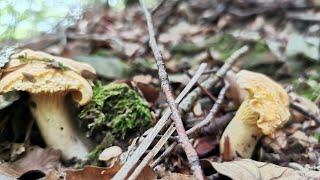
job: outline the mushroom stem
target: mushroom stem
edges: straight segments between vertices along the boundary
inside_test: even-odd
[[[224,145],[226,137],[229,137],[229,145],[231,154],[230,155],[231,157],[235,157],[250,158],[253,152],[258,141],[263,134],[260,128],[255,125],[253,120],[253,123],[248,122],[248,119],[257,120],[260,116],[254,112],[249,110],[249,100],[245,100],[241,105],[235,116],[228,125],[226,129],[225,129],[221,138],[220,145],[220,153],[224,153]]]
[[[56,149],[60,149],[62,152],[62,159],[69,159],[75,157],[84,160],[88,154],[88,150],[84,143],[82,142],[78,133],[74,127],[75,127],[69,114],[67,104],[66,106],[65,99],[66,93],[46,93],[32,94],[31,97],[32,102],[35,103],[31,110],[36,120],[41,133],[47,145]]]

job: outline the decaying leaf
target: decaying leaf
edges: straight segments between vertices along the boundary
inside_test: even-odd
[[[120,168],[120,166],[119,164],[112,167],[108,168],[107,168],[92,166],[87,166],[83,169],[77,170],[70,170],[66,171],[66,180],[93,180],[91,179],[98,180],[106,180],[110,179],[117,173]]]
[[[109,168],[98,167],[94,166],[88,166],[83,169],[79,170],[68,170],[66,173],[66,180],[109,180],[117,173],[120,168],[120,164],[115,164],[115,165]],[[155,180],[156,176],[152,169],[148,166],[146,166],[137,178],[137,179],[142,180]]]
[[[172,173],[170,171],[167,175],[160,179],[163,180],[192,180],[195,178],[191,175],[188,175],[176,173]]]
[[[60,150],[56,150],[51,148],[43,149],[39,147],[33,147],[27,152],[26,156],[20,159],[12,164],[6,163],[1,164],[0,167],[0,174],[2,174],[10,177],[17,178],[23,175],[32,172],[30,173],[36,172],[36,171],[40,173],[47,174],[53,170],[58,169],[59,167],[59,161],[61,154]]]
[[[226,176],[232,179],[237,180],[244,180],[242,179],[250,180],[254,180],[259,179],[263,180],[278,179],[319,179],[320,175],[320,172],[314,171],[297,171],[291,168],[278,166],[274,164],[264,162],[260,162],[249,159],[242,159],[228,162],[219,163],[217,162],[210,162],[212,166],[218,173]]]
[[[106,78],[112,79],[114,78],[118,78],[120,79],[126,77],[129,70],[129,67],[123,62],[119,59],[117,58],[98,56],[78,56],[80,57],[75,58],[81,62],[84,62],[89,64],[93,66],[99,76]]]

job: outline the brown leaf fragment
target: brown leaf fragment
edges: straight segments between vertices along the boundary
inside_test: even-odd
[[[194,177],[191,175],[181,174],[177,173],[173,173],[169,172],[165,177],[161,178],[161,180],[194,180]]]
[[[27,152],[26,156],[20,159],[12,164],[6,163],[1,164],[0,167],[0,174],[2,174],[10,177],[17,178],[21,176],[28,176],[28,174],[32,175],[37,174],[43,174],[45,175],[54,170],[59,168],[59,161],[61,154],[60,150],[56,150],[51,148],[43,149],[39,147],[33,147],[27,151]]]
[[[88,166],[87,165],[84,169],[76,170],[70,170],[66,171],[66,180],[109,180],[118,172],[121,167],[122,166],[118,163],[117,163],[113,166],[108,168],[104,167]],[[137,178],[139,180],[155,180],[156,176],[153,170],[148,166],[146,166]]]
[[[85,168],[78,170],[70,170],[66,171],[66,180],[108,180],[112,178],[118,171],[120,169],[120,165],[118,164],[117,164],[112,167],[108,168],[107,168],[92,166],[86,166]]]
[[[298,171],[287,167],[283,167],[273,164],[264,162],[260,162],[249,159],[241,159],[238,160],[227,162],[220,163],[216,162],[211,162],[208,160],[211,164],[214,169],[220,174],[224,175],[232,179],[237,180],[247,179],[248,180],[259,179],[263,180],[278,179],[320,179],[320,172],[317,171],[301,170]]]

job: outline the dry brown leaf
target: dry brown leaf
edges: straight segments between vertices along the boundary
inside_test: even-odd
[[[107,180],[112,178],[118,171],[120,168],[120,166],[121,165],[117,164],[112,167],[108,168],[107,168],[92,166],[86,166],[85,168],[78,170],[70,170],[66,171],[66,180],[93,180],[91,179],[98,180]]]
[[[109,180],[118,172],[121,167],[121,165],[119,164],[115,164],[115,165],[109,168],[92,166],[87,166],[83,169],[77,170],[70,170],[66,171],[66,180]],[[155,180],[156,176],[153,170],[148,166],[146,166],[137,178],[137,179],[142,180]]]
[[[176,173],[172,173],[170,171],[167,175],[160,179],[163,180],[194,180],[194,179],[192,175],[188,175]]]
[[[53,170],[58,169],[60,164],[59,165],[59,160],[61,156],[61,151],[57,150],[51,148],[43,149],[39,147],[33,147],[27,152],[26,156],[17,161],[12,164],[6,163],[1,164],[0,167],[0,174],[3,174],[7,176],[17,178],[26,174],[30,172],[34,172],[37,171],[40,173],[47,174]]]
[[[236,180],[243,180],[241,179],[251,180],[262,179],[260,180],[281,179],[319,179],[320,177],[320,172],[314,171],[298,171],[287,167],[283,167],[273,164],[264,162],[260,162],[249,159],[242,159],[228,162],[219,163],[217,162],[211,162],[208,160],[217,172],[230,178]]]
[[[195,144],[195,150],[196,150],[199,157],[202,157],[206,155],[212,151],[217,147],[218,143],[215,137],[209,136],[205,136],[207,137],[203,137],[196,139]]]

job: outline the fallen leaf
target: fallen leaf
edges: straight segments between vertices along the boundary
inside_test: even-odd
[[[65,179],[68,180],[106,180],[110,179],[117,173],[120,168],[120,166],[119,164],[115,164],[115,165],[109,168],[98,167],[94,166],[86,166],[85,168],[78,170],[70,170],[66,171],[66,175]]]
[[[273,164],[264,162],[260,162],[249,159],[241,159],[237,160],[228,162],[217,163],[219,162],[211,162],[208,160],[216,171],[220,174],[224,175],[232,179],[236,180],[240,180],[244,179],[251,180],[259,179],[263,180],[278,179],[319,179],[320,175],[320,172],[316,171],[302,170],[298,171],[287,167],[283,167]]]
[[[116,78],[118,79],[125,78],[129,69],[129,67],[121,60],[117,58],[100,56],[78,56],[76,59],[81,62],[83,62],[87,63],[91,65],[95,68],[98,75],[105,78],[111,79]]]
[[[320,41],[318,37],[305,37],[298,35],[291,35],[288,40],[287,46],[285,52],[285,53],[287,57],[291,57],[299,55],[302,55],[306,57],[315,61],[317,61],[320,59],[320,55],[319,48]]]
[[[302,146],[307,147],[311,145],[312,144],[317,144],[318,142],[316,138],[311,136],[307,136],[304,132],[301,131],[297,131],[288,138],[291,139],[292,139],[296,141],[302,145]]]
[[[201,28],[200,27],[196,25],[192,25],[185,22],[181,22],[179,23],[168,30],[168,32],[160,34],[159,41],[163,43],[169,43],[176,44],[180,41],[182,37],[199,33],[201,30]]]
[[[121,167],[122,166],[118,163],[113,166],[108,168],[102,167],[91,166],[87,166],[83,169],[77,170],[70,170],[66,171],[66,180],[109,180],[118,172]],[[156,176],[153,170],[148,166],[146,166],[137,178],[137,179],[142,180],[155,180]]]
[[[17,178],[24,175],[33,174],[41,174],[41,173],[45,175],[54,170],[59,168],[59,160],[61,156],[61,152],[52,148],[43,149],[35,146],[36,147],[32,147],[29,151],[28,150],[26,156],[11,164],[7,163],[4,163],[0,165],[0,174],[3,174],[7,176]]]
[[[152,106],[156,103],[159,97],[160,91],[159,89],[152,86],[148,84],[142,83],[137,83],[137,86],[142,93],[144,97],[150,104]]]
[[[207,137],[203,137],[196,139],[195,144],[195,149],[197,152],[200,158],[201,157],[202,157],[206,155],[210,152],[215,149],[218,144],[218,143],[214,137],[210,136],[205,136]]]
[[[167,175],[160,179],[163,180],[194,180],[194,177],[192,175],[188,175],[176,173],[172,173],[170,171]]]

